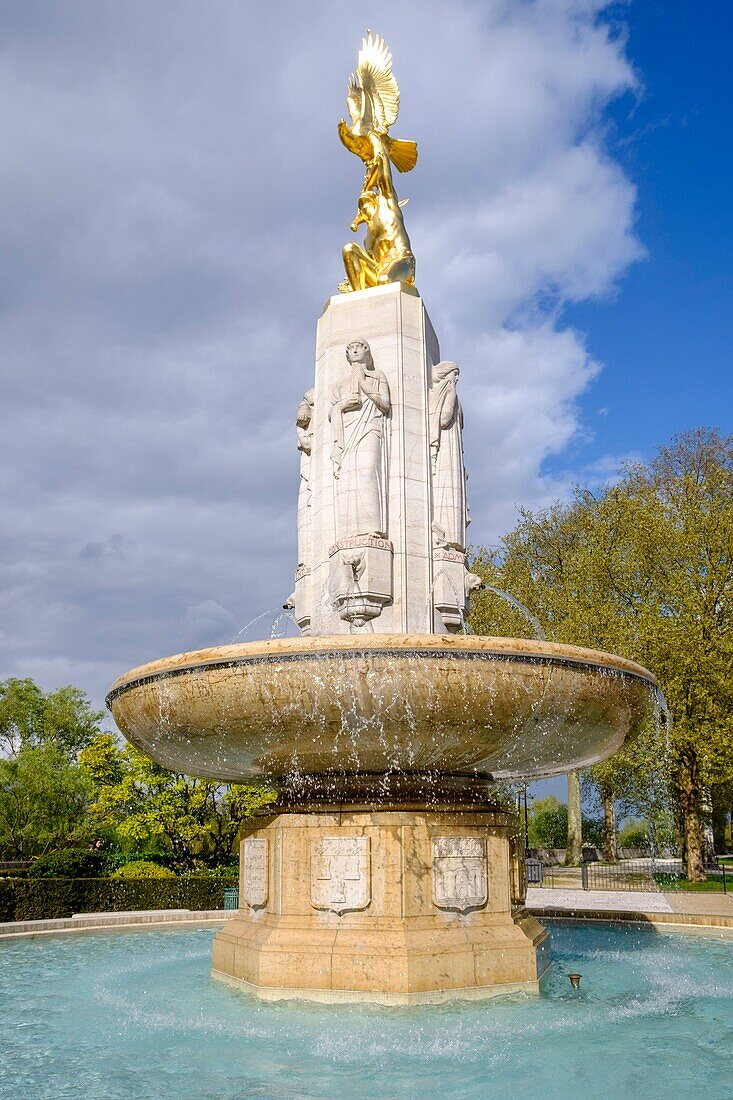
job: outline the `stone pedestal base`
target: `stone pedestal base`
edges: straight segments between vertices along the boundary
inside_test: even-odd
[[[388,1004],[428,1003],[454,998],[479,998],[517,990],[537,990],[547,964],[543,946],[547,932],[522,909],[522,866],[511,839],[516,819],[498,808],[456,810],[414,810],[316,809],[306,813],[290,812],[257,821],[241,842],[240,911],[215,937],[212,975],[266,998],[302,998],[321,1001],[371,1001]]]

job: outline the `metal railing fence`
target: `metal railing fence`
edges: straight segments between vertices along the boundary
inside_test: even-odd
[[[567,867],[532,858],[527,860],[527,875],[528,885],[556,889],[568,889],[657,892],[674,890],[699,889],[699,885],[688,883],[682,859],[648,857],[622,860],[613,864],[596,861],[583,863],[578,867]],[[717,867],[708,869],[706,875],[709,882],[719,882],[725,894],[730,883],[730,870],[722,863]]]

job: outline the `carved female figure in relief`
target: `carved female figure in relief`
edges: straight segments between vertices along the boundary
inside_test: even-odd
[[[386,487],[387,421],[391,406],[389,387],[384,374],[376,369],[369,346],[365,341],[355,340],[345,349],[349,368],[332,388],[330,418],[332,429],[332,455],[337,539],[359,536],[387,537]]]
[[[310,389],[304,395],[298,406],[296,417],[297,449],[300,453],[300,477],[297,514],[298,540],[298,567],[305,565],[309,556],[308,535],[311,501],[310,474],[313,426],[312,422],[314,403],[314,390]]]
[[[466,493],[466,476],[463,459],[462,434],[463,414],[456,390],[459,368],[454,362],[444,361],[432,366],[432,385],[429,398],[429,417],[430,443],[433,483],[433,539],[436,546],[465,551],[467,518]]]

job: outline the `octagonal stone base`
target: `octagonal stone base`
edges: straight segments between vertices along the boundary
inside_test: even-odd
[[[367,1001],[388,1004],[432,1003],[454,998],[481,998],[518,990],[536,991],[547,966],[545,929],[523,910],[523,865],[513,839],[515,818],[498,808],[429,810],[320,809],[306,813],[290,812],[255,821],[241,842],[240,907],[236,917],[215,936],[212,975],[267,999],[298,998],[328,1002]]]

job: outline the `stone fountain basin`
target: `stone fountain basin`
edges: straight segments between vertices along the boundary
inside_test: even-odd
[[[467,635],[354,635],[271,640],[211,648],[172,656],[133,669],[114,682],[106,700],[120,729],[133,744],[174,771],[230,782],[297,774],[415,772],[479,773],[501,778],[541,778],[598,762],[619,749],[655,712],[658,690],[653,675],[636,663],[602,652],[549,642]]]

